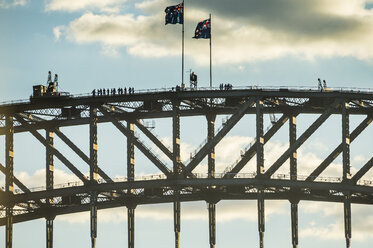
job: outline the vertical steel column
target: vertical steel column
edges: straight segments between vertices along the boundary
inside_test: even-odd
[[[127,127],[131,134],[127,139],[127,175],[128,181],[134,181],[134,161],[135,157],[134,156],[134,145],[133,141],[134,133],[134,123],[132,122],[127,122]],[[127,206],[127,211],[128,233],[128,248],[134,248],[134,226],[135,210],[134,206]],[[131,196],[133,192],[131,188],[128,192]]]
[[[174,103],[173,101],[173,168],[174,176],[175,178],[179,178],[181,172],[180,153],[180,103],[175,101]],[[175,248],[179,248],[180,244],[179,245],[180,237],[180,208],[181,210],[180,201],[178,200],[180,192],[180,190],[175,188],[174,214],[174,221],[175,243]]]
[[[52,150],[52,148],[54,144],[53,132],[49,130],[46,130],[46,140],[47,144],[46,149],[46,189],[49,190],[53,190],[54,186],[54,160]],[[53,224],[54,216],[48,216],[46,219],[46,247],[49,248],[53,248]],[[47,205],[52,205],[53,203],[53,198],[49,198],[48,200],[47,198]]]
[[[97,183],[98,176],[97,153],[97,108],[91,106],[90,109],[90,182],[93,184]],[[97,229],[97,192],[91,192],[91,207],[90,212],[91,234],[91,247],[94,248],[96,247]]]
[[[214,178],[215,176],[215,148],[213,147],[208,154],[208,177],[210,178]],[[209,141],[213,139],[214,137],[214,132],[216,115],[212,114],[210,114],[206,116],[208,124],[208,135],[207,140]]]
[[[351,178],[350,169],[350,142],[349,121],[349,104],[350,103],[346,102],[342,105],[342,134],[343,138],[342,142],[343,146],[343,180],[347,180]]]
[[[210,248],[214,248],[216,243],[216,204],[212,202],[208,202],[209,222],[209,234]],[[210,178],[214,178],[215,176],[215,150],[216,149],[212,148],[209,153],[208,156],[208,177]],[[212,140],[214,137],[214,133],[215,121],[216,115],[212,114],[208,114],[206,117],[208,122],[208,138],[207,136],[208,141]]]
[[[350,143],[349,120],[349,103],[345,101],[342,105],[342,135],[343,157],[343,181],[347,181],[351,179],[350,168]],[[351,210],[350,193],[345,191],[344,212],[345,235],[346,243],[346,247],[349,248],[351,245]]]
[[[293,248],[297,248],[298,246],[298,206],[299,200],[295,197],[291,199],[290,198],[291,208],[291,222],[292,238],[292,242]],[[289,119],[289,143],[290,147],[295,143],[296,139],[296,116],[291,116]],[[294,151],[290,157],[290,174],[291,180],[297,180],[297,151]]]
[[[264,148],[263,125],[263,101],[259,97],[256,101],[256,133],[257,145],[256,149],[257,163],[257,178],[261,178],[264,173]],[[265,216],[264,212],[265,208],[264,203],[264,189],[258,189],[258,226],[259,236],[260,248],[264,248],[264,242],[265,222]]]
[[[14,156],[13,149],[13,141],[14,131],[13,116],[6,116],[6,124],[5,122],[6,128],[5,148],[6,166],[6,177],[5,184],[6,182],[6,187],[5,191],[8,198],[11,198],[13,195],[13,188],[14,180],[13,167],[14,163],[13,160]],[[13,230],[13,207],[10,202],[6,207],[6,243],[5,248],[12,248]]]

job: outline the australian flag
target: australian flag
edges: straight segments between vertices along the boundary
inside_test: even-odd
[[[207,19],[203,21],[198,23],[198,24],[195,31],[195,36],[192,38],[200,39],[198,38],[207,39],[211,38],[211,20],[209,19]]]
[[[175,24],[180,23],[178,24],[183,24],[183,3],[181,3],[179,4],[174,6],[170,6],[165,9],[166,16],[165,17],[165,24]]]

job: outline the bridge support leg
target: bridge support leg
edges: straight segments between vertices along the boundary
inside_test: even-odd
[[[180,145],[180,103],[178,102],[173,102],[173,158],[173,170],[174,176],[175,178],[179,178],[181,172]],[[175,248],[179,248],[180,244],[180,210],[181,206],[180,205],[180,201],[178,200],[180,192],[179,189],[175,189],[174,214],[174,221],[175,243]]]
[[[134,238],[135,226],[134,228],[135,220],[134,222],[135,216],[135,209],[131,208],[129,208],[127,209],[128,227],[128,248],[134,248]]]
[[[298,246],[298,203],[299,201],[296,196],[296,192],[293,191],[294,196],[293,197],[290,202],[291,202],[291,220],[292,240],[292,244],[293,248],[297,248]],[[291,116],[289,119],[289,142],[290,148],[296,141],[296,116]],[[297,151],[295,150],[290,157],[290,174],[291,180],[297,180]]]
[[[6,246],[4,247],[8,248],[12,248],[13,229],[13,215],[12,208],[8,208],[10,207],[6,208]]]
[[[211,202],[208,203],[209,221],[209,238],[210,248],[214,248],[216,244],[216,204]],[[211,178],[215,178],[215,157],[214,148],[212,148],[209,153],[208,156],[208,177]],[[216,115],[212,114],[211,115],[207,115],[208,129],[208,138],[207,136],[208,141],[212,140],[214,137],[214,131]]]
[[[179,248],[180,246],[180,202],[178,201],[174,201],[174,224],[175,242],[175,248]]]
[[[96,197],[94,197],[94,192],[91,197],[91,202],[92,200],[91,207],[90,215],[91,231],[91,247],[94,248],[96,247],[97,229],[97,210],[96,201]]]
[[[13,186],[14,182],[13,165],[14,164],[13,159],[14,155],[13,150],[13,142],[14,130],[13,117],[9,116],[6,116],[6,122],[5,120],[6,130],[5,145],[6,149],[5,154],[6,152],[6,172],[5,176],[6,178],[5,183],[6,188],[5,190],[6,194],[10,199],[13,195]],[[5,241],[6,243],[5,248],[12,248],[13,230],[13,207],[9,202],[6,208],[6,237]]]
[[[298,246],[298,204],[296,203],[291,203],[291,220],[292,238],[292,244],[293,248],[297,248]]]
[[[127,123],[127,127],[131,134],[127,139],[127,175],[128,181],[134,181],[134,163],[135,159],[133,138],[134,130],[134,123],[130,121],[128,122]],[[127,212],[128,234],[128,248],[134,248],[134,244],[135,238],[134,240],[135,226],[134,228],[135,222],[135,204],[131,205],[127,205]],[[132,197],[133,191],[134,190],[130,189],[128,193],[130,197],[131,195]]]
[[[343,181],[347,182],[351,179],[350,168],[350,143],[349,120],[349,103],[345,101],[342,107],[342,135],[343,157]],[[350,193],[345,191],[344,212],[344,222],[345,230],[346,248],[350,248],[351,244],[351,236],[352,238],[351,231],[351,210]]]
[[[53,189],[54,179],[54,162],[53,157],[52,148],[54,144],[53,139],[53,134],[50,130],[46,130],[46,141],[48,145],[47,147],[46,145],[46,186],[47,190],[51,190]],[[48,216],[46,219],[46,247],[49,248],[53,248],[53,224],[54,216]],[[53,203],[53,198],[51,199],[47,199],[47,205],[52,205]]]
[[[97,154],[97,121],[98,123],[97,116],[97,108],[91,106],[90,109],[90,184],[97,184],[98,175]],[[90,212],[91,234],[91,247],[94,248],[96,247],[97,229],[97,192],[91,192],[91,208]]]
[[[51,220],[47,219],[46,222],[46,243],[47,241],[46,246],[48,248],[53,248],[53,220]]]
[[[212,203],[210,203],[208,204],[209,218],[209,232],[210,248],[214,248],[216,243],[216,204]]]
[[[345,201],[344,204],[344,218],[345,234],[346,244],[346,248],[350,248],[351,246],[351,204],[349,200],[349,197],[347,196]]]
[[[264,175],[264,148],[263,125],[263,101],[259,97],[256,101],[256,130],[257,148],[256,146],[257,154],[257,177],[260,178]],[[258,193],[258,200],[257,204],[258,210],[258,222],[259,240],[260,248],[264,248],[264,242],[265,222],[265,218],[264,209],[265,211],[264,202],[264,190],[259,188]]]
[[[260,248],[264,248],[264,241],[265,223],[265,216],[264,209],[265,211],[264,202],[264,194],[263,190],[260,190],[259,194],[258,205],[258,221],[259,239],[259,246]]]

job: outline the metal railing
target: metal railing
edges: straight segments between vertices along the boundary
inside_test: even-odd
[[[373,88],[365,88],[343,87],[329,87],[321,90],[317,87],[305,86],[292,87],[286,86],[259,86],[253,85],[251,86],[235,86],[229,90],[223,90],[218,87],[212,87],[214,88],[206,87],[191,88],[187,87],[179,90],[179,92],[188,91],[221,91],[244,90],[252,90],[275,91],[281,91],[285,90],[293,92],[318,92],[322,91],[327,92],[333,91],[334,92],[359,93],[373,94]],[[152,93],[176,92],[176,87],[163,87],[165,88],[143,89],[139,89],[134,91],[132,95]],[[12,100],[0,102],[0,107],[7,106],[17,104],[25,104],[31,102],[27,99],[23,99],[21,100]],[[81,93],[77,94],[71,94],[70,96],[73,98],[91,97],[93,93]],[[121,96],[125,94],[116,94],[106,94],[101,96]]]
[[[271,176],[271,179],[280,180],[284,180],[288,181],[292,179],[292,177],[297,177],[296,181],[305,181],[308,176],[301,175],[281,174],[275,174]],[[166,175],[162,174],[154,174],[150,175],[144,175],[135,177],[135,181],[165,180],[168,180]],[[313,182],[338,183],[342,183],[342,177],[319,177],[321,176],[313,178]],[[76,181],[72,182],[68,182],[61,184],[56,184],[53,189],[57,189],[73,187],[84,186],[84,183],[81,181]],[[233,177],[239,179],[253,179],[257,176],[257,172],[250,172],[248,173],[232,173]],[[355,185],[366,186],[373,186],[373,181],[369,180],[359,180]],[[211,175],[207,173],[193,173],[196,179],[205,179],[210,178]],[[112,179],[115,183],[126,182],[128,181],[127,177],[116,177]],[[40,186],[38,187],[28,188],[32,192],[44,191],[47,190],[45,186]],[[215,179],[223,179],[226,173],[214,173],[213,175]],[[106,182],[104,178],[100,178],[97,180],[98,184],[105,184]],[[15,194],[20,194],[24,192],[20,189],[16,188],[14,191]],[[4,187],[0,188],[5,191]],[[86,178],[89,180],[89,177]]]

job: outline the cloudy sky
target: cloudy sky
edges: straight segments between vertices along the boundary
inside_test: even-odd
[[[164,25],[164,8],[180,2],[172,0],[0,0],[0,102],[29,98],[33,84],[45,83],[48,70],[59,74],[61,90],[77,94],[91,92],[93,88],[132,87],[136,89],[148,89],[172,87],[181,82],[181,25]],[[234,86],[262,86],[317,87],[317,78],[325,79],[330,87],[345,88],[373,88],[373,0],[185,0],[185,79],[191,68],[199,77],[199,86],[207,87],[209,83],[209,41],[192,39],[196,24],[212,15],[213,85],[230,82]],[[344,244],[342,204],[301,202],[299,219],[300,231],[300,246],[305,247],[340,247]],[[256,203],[234,201],[218,203],[217,247],[238,247],[251,243],[258,244]],[[154,206],[139,206],[136,212],[136,247],[147,247],[156,243],[163,247],[173,247],[172,205],[166,204]],[[30,134],[20,134],[15,136],[15,174],[30,187],[38,187],[44,180],[44,149]],[[307,175],[340,143],[340,116],[331,118],[299,151],[299,173]],[[99,163],[112,177],[125,175],[125,140],[110,124],[99,125]],[[183,203],[181,247],[206,247],[208,243],[208,223],[206,203]],[[284,201],[266,202],[266,247],[290,247],[290,222],[289,203]],[[89,247],[89,213],[56,217],[55,247]],[[99,230],[98,247],[124,247],[127,241],[125,208],[99,211]],[[253,117],[245,117],[239,125],[233,129],[217,148],[217,171],[221,171],[240,157],[240,150],[252,141],[256,130],[247,130],[247,123],[254,123]],[[373,240],[373,207],[353,205],[353,247],[370,247]],[[24,247],[32,241],[32,247],[44,247],[45,225],[43,219],[15,225],[14,242],[16,247]],[[182,122],[182,155],[185,160],[205,137],[205,130],[195,133],[206,121],[202,118],[184,118]],[[371,140],[373,128],[369,127],[353,144],[351,150],[353,172],[372,157]],[[287,127],[284,127],[264,148],[267,167],[287,148]],[[62,130],[88,154],[88,127],[76,127]],[[158,173],[137,150],[136,155],[136,172],[140,175]],[[165,143],[170,143],[169,121],[157,119],[155,131]],[[77,180],[56,160],[56,183]],[[85,174],[87,169],[76,156],[56,139],[56,143]],[[298,121],[298,134],[302,132],[318,116],[299,116]],[[341,162],[339,157],[323,176],[341,175]],[[351,130],[362,121],[361,117],[351,117]],[[244,172],[252,172],[255,167],[254,160],[245,167]],[[0,149],[3,150],[4,139],[0,136]],[[287,173],[288,165],[279,172]],[[0,235],[0,243],[4,243],[4,235]],[[203,163],[197,170],[204,171]],[[223,116],[216,122],[219,127]],[[0,156],[0,162],[4,164],[4,157]],[[372,179],[372,173],[365,179]],[[266,115],[266,125],[270,122]]]

